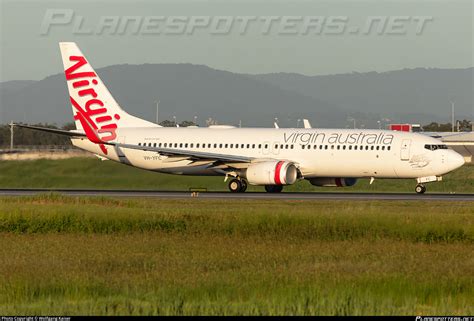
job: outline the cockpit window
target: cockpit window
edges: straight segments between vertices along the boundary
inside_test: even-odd
[[[447,145],[442,144],[438,145],[432,144],[425,144],[424,148],[432,151],[439,149],[448,149]]]

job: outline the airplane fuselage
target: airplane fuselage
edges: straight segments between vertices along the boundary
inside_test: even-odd
[[[460,155],[450,149],[432,148],[426,146],[443,146],[440,141],[420,134],[380,130],[339,129],[261,128],[121,128],[117,129],[117,141],[122,144],[126,144],[194,151],[202,151],[219,154],[245,156],[263,161],[267,159],[287,160],[296,164],[303,178],[322,177],[333,177],[416,178],[430,176],[439,176],[449,172],[462,165],[464,161]],[[172,157],[161,155],[156,152],[107,146],[107,155],[97,145],[85,139],[73,139],[74,145],[106,158],[144,169],[166,173],[190,175],[226,175],[224,171],[215,166],[209,166],[214,162],[205,160],[193,161],[185,157]]]

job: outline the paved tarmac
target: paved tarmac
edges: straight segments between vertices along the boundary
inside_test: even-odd
[[[129,190],[97,190],[75,189],[0,189],[0,196],[27,196],[52,192],[70,196],[100,196],[123,197],[173,198],[180,199],[195,197],[205,199],[262,199],[285,200],[382,200],[399,201],[418,200],[441,201],[474,201],[474,194],[451,194],[429,193],[419,195],[415,193],[336,193],[321,192],[319,193],[311,192],[302,193],[292,192],[275,193],[253,192],[239,193],[223,192],[159,191]]]

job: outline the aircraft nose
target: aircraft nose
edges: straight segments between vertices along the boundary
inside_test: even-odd
[[[448,157],[448,162],[450,166],[451,168],[452,166],[452,170],[456,169],[464,165],[465,163],[464,157],[458,153],[454,151],[450,151],[450,153]]]

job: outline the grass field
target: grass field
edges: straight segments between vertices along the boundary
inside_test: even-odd
[[[109,161],[102,162],[97,159],[89,158],[74,158],[63,160],[9,161],[0,162],[0,188],[31,188],[35,187],[42,188],[96,188],[121,189],[186,190],[193,188],[206,188],[210,191],[227,191],[227,184],[223,182],[223,177],[196,177],[162,174],[146,171]],[[355,186],[346,188],[326,188],[313,186],[306,181],[299,182],[293,186],[285,187],[284,191],[303,191],[326,192],[330,191],[347,192],[413,192],[416,184],[414,179],[404,180],[377,180],[370,186],[368,179],[359,181]],[[428,192],[469,193],[474,193],[474,165],[466,165],[456,171],[445,176],[442,182],[427,184]],[[250,186],[248,191],[264,191],[263,187],[256,187]]]
[[[393,314],[472,315],[474,311],[474,208],[471,203],[456,202],[398,201],[388,202],[366,201],[353,202],[301,201],[188,200],[80,198],[51,194],[32,197],[0,198],[0,314],[34,314],[38,315],[85,314],[187,314],[304,315],[308,314],[341,315]],[[30,172],[24,175],[40,175]]]

